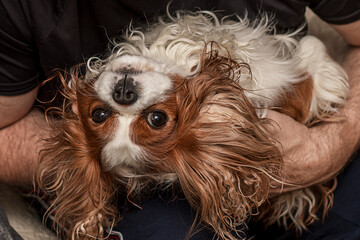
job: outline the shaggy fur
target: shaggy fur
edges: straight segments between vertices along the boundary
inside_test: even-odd
[[[64,82],[66,102],[59,112],[61,119],[53,125],[59,133],[56,137],[47,140],[48,148],[43,152],[37,180],[45,193],[55,197],[49,212],[54,213],[58,225],[68,238],[104,237],[104,228],[110,228],[120,218],[116,208],[116,197],[120,190],[131,201],[135,201],[147,191],[150,185],[160,188],[180,187],[190,204],[197,212],[197,218],[201,224],[214,230],[218,237],[226,239],[237,239],[231,232],[251,215],[257,215],[268,224],[279,222],[287,227],[292,225],[301,230],[316,219],[315,213],[321,206],[325,206],[325,213],[330,205],[335,184],[323,184],[268,199],[271,182],[284,179],[281,171],[283,162],[280,150],[264,128],[266,109],[273,108],[288,114],[304,124],[329,120],[346,99],[348,88],[346,76],[341,67],[330,59],[323,44],[313,36],[307,36],[298,41],[294,37],[294,33],[286,35],[270,34],[274,30],[266,16],[255,23],[250,23],[245,19],[230,21],[225,18],[220,21],[212,12],[184,13],[178,12],[175,16],[160,20],[146,31],[129,28],[122,41],[116,42],[111,55],[105,59],[91,59],[88,63],[88,73],[83,79],[75,70],[71,73],[69,86]],[[126,106],[113,101],[112,94],[117,81],[130,76],[139,92],[138,99],[132,104]],[[153,114],[160,111],[166,114],[166,123],[158,128],[149,123]],[[99,108],[106,117],[104,121],[94,120],[94,114]]]

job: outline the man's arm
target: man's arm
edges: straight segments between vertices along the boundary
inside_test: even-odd
[[[46,137],[48,133],[43,113],[35,109],[31,110],[34,101],[37,93],[37,89],[21,96],[13,97],[0,97],[0,112],[3,117],[0,121],[0,182],[14,185],[27,186],[31,186],[32,179],[38,163],[38,154],[41,147],[39,142],[39,139]]]
[[[360,20],[357,21],[352,23],[351,23],[343,25],[329,25],[333,28],[344,37],[345,40],[350,44],[356,47],[360,47]]]
[[[38,88],[36,88],[31,91],[22,95],[18,96],[0,96],[0,113],[4,117],[0,118],[0,130],[15,122],[25,116],[30,110],[31,109],[36,97],[38,92]]]
[[[351,24],[334,26],[335,29],[342,34],[349,44],[357,47],[352,48],[347,55],[343,66],[348,74],[350,86],[350,95],[346,104],[340,111],[340,115],[344,117],[344,121],[333,123],[325,123],[309,128],[297,122],[285,115],[270,110],[267,117],[277,122],[278,126],[274,125],[269,128],[275,138],[279,141],[283,148],[284,152],[284,162],[285,182],[296,184],[298,186],[291,186],[285,185],[283,190],[279,184],[272,192],[286,191],[304,187],[325,181],[336,175],[346,164],[351,155],[352,155],[359,145],[360,139],[360,44],[360,21]]]

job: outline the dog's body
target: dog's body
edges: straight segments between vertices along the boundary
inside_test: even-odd
[[[264,127],[266,110],[273,108],[288,114],[304,124],[328,119],[346,99],[348,88],[346,76],[340,66],[330,59],[323,44],[313,36],[307,36],[298,41],[294,37],[295,33],[286,35],[270,34],[272,28],[265,17],[254,25],[241,18],[237,21],[220,21],[210,12],[178,14],[168,22],[160,21],[144,32],[131,30],[124,36],[125,40],[116,44],[110,56],[106,60],[94,59],[88,63],[89,70],[83,82],[74,73],[71,80],[71,87],[67,88],[68,100],[63,110],[59,136],[49,140],[50,144],[43,157],[39,171],[40,182],[47,192],[56,196],[53,205],[57,219],[61,225],[71,225],[67,234],[86,238],[86,234],[100,237],[103,233],[103,227],[109,227],[117,215],[114,195],[118,188],[132,200],[141,195],[148,186],[171,187],[180,187],[190,204],[197,210],[199,219],[204,225],[212,227],[219,237],[234,239],[230,231],[252,214],[267,201],[271,181],[282,180],[282,156],[273,139],[268,136]],[[290,221],[298,228],[303,228],[315,218],[314,213],[322,204],[326,205],[333,189],[323,184],[270,199],[272,205],[263,216],[263,220],[268,222],[283,221],[285,225]]]

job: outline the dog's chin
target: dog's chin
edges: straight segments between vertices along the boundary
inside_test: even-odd
[[[139,173],[138,169],[134,166],[124,165],[119,165],[110,170],[110,172],[114,173],[117,176],[127,178],[132,178],[136,177]]]
[[[170,186],[176,182],[177,182],[178,178],[177,174],[175,173],[170,173],[172,172],[166,173],[162,172],[162,173],[149,172],[134,166],[129,166],[121,165],[123,166],[118,166],[110,171],[121,180],[130,179],[136,179],[141,182],[141,179],[147,179],[146,181],[150,180],[151,179],[153,183],[157,184]]]

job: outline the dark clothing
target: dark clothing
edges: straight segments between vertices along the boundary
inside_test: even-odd
[[[292,240],[296,239],[303,240],[360,240],[360,192],[358,186],[360,186],[360,150],[345,170],[338,178],[339,182],[338,186],[334,194],[334,204],[324,222],[322,220],[322,212],[319,212],[319,220],[309,227],[300,237],[294,232],[290,231],[286,232],[282,229],[275,225],[266,230],[263,227],[261,223],[250,223],[249,228],[248,237],[254,240]],[[143,203],[143,210],[135,210],[125,213],[124,219],[116,226],[114,230],[121,232],[125,240],[183,240],[189,226],[191,226],[193,219],[192,211],[189,205],[185,200],[169,201],[169,197],[164,196],[159,198],[154,198]],[[208,240],[212,239],[213,234],[207,230],[203,230],[193,236],[190,240]]]
[[[168,0],[156,0],[152,1],[142,0],[50,0],[0,0],[0,95],[14,96],[23,94],[38,86],[40,82],[54,74],[54,69],[64,69],[83,62],[91,56],[99,55],[105,51],[110,39],[119,34],[131,21],[143,23],[147,20],[150,21],[156,16],[164,14]],[[360,0],[354,0],[235,0],[174,0],[170,7],[171,12],[177,9],[198,10],[219,10],[219,15],[229,15],[235,13],[243,17],[246,11],[249,18],[254,20],[260,13],[268,13],[275,16],[278,30],[283,32],[298,28],[304,23],[305,6],[309,6],[325,20],[335,24],[345,24],[360,18]],[[43,87],[39,98],[44,101],[51,99],[56,86],[49,87],[52,83],[56,84],[56,80]]]
[[[339,184],[334,193],[335,197],[333,207],[323,223],[322,220],[317,221],[314,225],[310,226],[309,231],[305,232],[302,238],[304,240],[341,240],[360,239],[360,173],[360,152],[358,152],[354,159],[339,177]]]
[[[194,220],[195,212],[191,208],[189,204],[184,197],[177,198],[176,200],[173,199],[171,190],[168,192],[162,192],[140,204],[142,209],[131,207],[130,203],[124,205],[119,209],[126,209],[123,215],[123,220],[116,225],[113,230],[120,232],[125,240],[184,240]],[[202,228],[196,230],[190,239],[191,240],[207,240],[216,239],[211,231]]]

